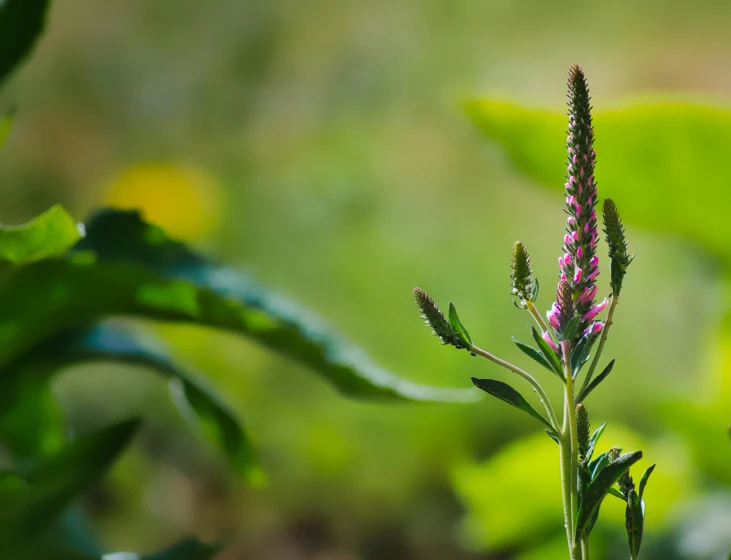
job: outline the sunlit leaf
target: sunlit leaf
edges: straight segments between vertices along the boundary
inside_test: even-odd
[[[449,323],[452,329],[463,343],[469,348],[473,346],[471,336],[459,318],[455,306],[450,301],[449,306],[449,313],[448,317]]]
[[[536,327],[531,327],[531,331],[533,338],[543,355],[550,364],[553,371],[560,379],[564,379],[561,363],[557,355],[544,339],[541,336],[535,328]]]
[[[595,144],[598,160],[596,171],[601,197],[611,197],[621,210],[624,222],[662,231],[679,233],[702,244],[715,254],[731,261],[731,223],[727,218],[726,208],[731,199],[728,188],[731,183],[731,169],[717,162],[724,161],[731,146],[731,110],[723,106],[680,101],[641,101],[621,108],[605,109],[597,105],[594,111]],[[565,163],[566,117],[559,106],[556,111],[537,110],[498,100],[484,99],[469,102],[466,107],[469,114],[485,133],[502,147],[517,168],[541,184],[562,191],[565,180]],[[695,196],[692,185],[702,185],[703,196]],[[687,193],[683,196],[671,196],[667,193]]]
[[[49,4],[48,0],[0,0],[0,40],[2,44],[0,51],[0,82],[2,82],[15,67],[20,62],[29,54],[43,29],[46,11]]]
[[[22,265],[49,258],[63,256],[81,237],[79,227],[72,217],[61,207],[57,205],[25,224],[17,226],[0,226],[0,260],[8,261],[16,265]]]
[[[644,491],[650,476],[654,470],[657,465],[653,464],[643,472],[639,485],[639,490],[638,494],[640,499],[644,498],[643,497]]]
[[[577,397],[577,402],[583,402],[594,389],[610,374],[612,370],[616,360],[612,359],[600,374],[594,378],[586,388],[586,389],[580,392]]]
[[[513,337],[513,341],[516,345],[522,352],[547,369],[553,373],[555,373],[555,370],[545,357],[542,352],[535,348],[531,346],[521,342],[514,338]]]

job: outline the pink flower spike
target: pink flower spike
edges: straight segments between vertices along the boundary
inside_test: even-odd
[[[556,303],[554,302],[551,309],[547,313],[547,318],[549,322],[554,329],[558,330],[560,326],[558,319],[559,309]]]
[[[599,257],[595,255],[590,260],[589,264],[590,268],[595,268],[598,266],[599,262]]]
[[[589,233],[590,229],[589,225],[587,222],[584,226],[584,231],[587,235]]]
[[[585,288],[582,294],[578,297],[578,301],[583,304],[590,302],[594,299],[597,291],[597,286],[595,285],[590,288]]]
[[[573,242],[572,238],[569,234],[565,234],[564,239],[564,243],[567,247],[571,246]]]
[[[573,205],[574,206],[578,205],[577,204],[576,198],[574,196],[570,196],[566,198],[566,204],[569,206]]]
[[[543,331],[542,336],[542,337],[547,344],[551,347],[554,352],[557,352],[557,348],[556,344],[552,340],[548,331]]]
[[[582,320],[587,321],[591,320],[600,312],[605,308],[609,301],[605,298],[602,302],[592,307],[588,312],[583,315]]]
[[[582,276],[582,272],[583,272],[581,268],[577,268],[575,272],[573,280],[574,284],[578,284],[581,280]]]
[[[575,224],[575,219],[573,216],[569,216],[567,219],[567,223],[572,226]]]
[[[580,260],[582,259],[583,253],[583,249],[580,245],[577,249],[576,254],[577,259]]]
[[[572,239],[574,242],[578,242],[578,232],[574,231],[572,231],[571,235]]]
[[[595,268],[586,278],[587,281],[590,282],[594,281],[599,272],[599,268]]]

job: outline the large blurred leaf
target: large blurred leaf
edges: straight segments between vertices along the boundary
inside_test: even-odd
[[[48,0],[0,0],[0,81],[1,83],[20,61],[28,55],[43,29]]]
[[[356,397],[434,401],[470,401],[476,398],[474,392],[466,389],[444,389],[425,386],[399,378],[372,363],[360,350],[344,343],[328,331],[319,319],[290,302],[265,291],[245,276],[227,267],[217,265],[181,243],[170,240],[160,228],[143,222],[136,212],[108,210],[99,213],[87,224],[87,236],[78,243],[76,250],[80,258],[91,252],[98,260],[85,266],[68,263],[38,263],[38,267],[18,270],[0,285],[0,289],[24,298],[26,304],[39,301],[39,296],[31,297],[26,286],[30,283],[50,297],[51,293],[59,295],[43,312],[36,302],[38,314],[47,314],[55,304],[58,321],[74,323],[113,314],[129,314],[158,319],[191,321],[240,333],[277,352],[308,366],[345,394]],[[11,321],[29,322],[33,313],[15,306],[15,317]],[[13,342],[23,344],[21,337],[12,336]],[[34,327],[44,328],[38,316]],[[0,364],[4,351],[0,347]],[[0,344],[4,338],[0,329]]]
[[[203,543],[193,538],[188,538],[160,552],[148,555],[129,552],[122,552],[94,555],[71,549],[55,548],[50,549],[44,548],[33,552],[24,560],[211,560],[221,551],[221,545]]]
[[[66,365],[80,362],[105,360],[123,362],[149,367],[170,377],[177,404],[182,407],[188,418],[201,427],[205,434],[224,451],[234,469],[240,474],[246,475],[253,484],[262,481],[263,474],[258,468],[254,450],[236,414],[210,389],[199,379],[180,368],[162,348],[157,347],[134,331],[121,325],[101,324],[90,329],[76,330],[64,333],[47,341],[33,349],[33,358],[35,367],[50,373]]]
[[[94,484],[112,464],[119,454],[128,444],[139,426],[139,421],[131,420],[79,437],[54,456],[30,468],[14,473],[5,473],[0,479],[0,549],[5,554],[15,553],[34,543],[38,534],[45,530],[64,509],[87,488]]]
[[[56,205],[27,223],[19,226],[0,226],[0,260],[5,260],[17,265],[21,265],[49,258],[63,256],[81,237],[79,227],[71,216],[60,206]]]
[[[726,208],[731,201],[731,169],[723,163],[731,147],[731,110],[725,107],[678,101],[639,102],[619,109],[595,110],[594,119],[598,160],[596,172],[601,197],[611,197],[616,201],[623,219],[641,226],[682,234],[700,243],[722,258],[731,261],[731,223],[728,219]],[[488,136],[502,146],[518,169],[539,182],[560,191],[565,183],[565,148],[567,121],[559,107],[555,112],[527,108],[512,103],[490,99],[482,99],[467,103],[468,113]]]

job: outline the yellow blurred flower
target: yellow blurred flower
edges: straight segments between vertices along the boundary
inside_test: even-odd
[[[186,240],[198,239],[207,235],[214,229],[220,218],[222,192],[212,177],[202,170],[188,166],[165,163],[135,165],[125,170],[110,181],[107,191],[106,202],[112,206],[124,209],[140,209],[146,219],[162,227],[173,237]]]

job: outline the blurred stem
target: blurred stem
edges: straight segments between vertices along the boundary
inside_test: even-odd
[[[581,388],[580,393],[584,392],[588,386],[593,376],[595,370],[597,366],[607,339],[609,329],[613,323],[612,321],[615,309],[618,302],[618,296],[613,296],[608,313],[604,328],[603,328],[597,351],[583,382]]]
[[[583,560],[583,548],[580,542],[576,537],[576,523],[578,512],[578,436],[576,426],[576,406],[574,392],[572,371],[570,365],[570,346],[567,341],[563,341],[562,345],[566,383],[564,395],[564,414],[560,447],[564,510],[565,523],[569,550],[571,560]]]
[[[536,379],[528,373],[516,366],[495,356],[484,350],[473,346],[470,351],[495,363],[517,374],[531,384],[531,385],[538,395],[549,417],[549,421],[557,433],[558,431],[558,419],[551,403],[544,389]]]
[[[543,332],[549,332],[549,336],[553,337],[547,325],[541,316],[535,305],[532,301],[527,301],[527,308],[531,314],[534,318],[536,322]]]

